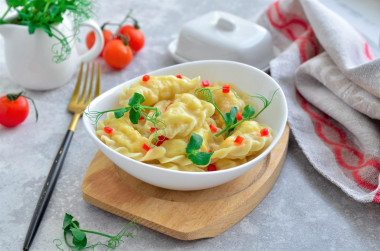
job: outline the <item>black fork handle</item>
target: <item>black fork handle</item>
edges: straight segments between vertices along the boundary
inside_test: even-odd
[[[23,250],[29,250],[31,244],[40,224],[49,202],[61,170],[67,153],[73,136],[75,131],[69,129],[66,134],[52,165],[49,173],[43,187],[30,224],[28,230],[24,244]]]

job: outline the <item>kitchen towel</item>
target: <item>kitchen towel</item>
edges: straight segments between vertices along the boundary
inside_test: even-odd
[[[380,187],[379,183],[380,167],[380,59],[376,57],[365,40],[357,30],[335,13],[316,0],[281,0],[271,4],[267,10],[260,15],[258,23],[270,31],[275,46],[281,53],[270,63],[271,75],[282,87],[286,95],[289,109],[289,122],[292,132],[301,148],[312,165],[324,176],[339,187],[347,194],[358,201],[380,203]]]

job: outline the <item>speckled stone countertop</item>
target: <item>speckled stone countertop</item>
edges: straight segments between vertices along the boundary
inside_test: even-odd
[[[141,227],[137,238],[125,240],[117,250],[378,250],[380,246],[380,205],[359,203],[350,198],[338,188],[315,171],[291,135],[288,153],[283,169],[274,187],[263,201],[249,214],[235,225],[217,237],[193,241],[183,241],[175,239],[145,227]],[[44,181],[71,119],[71,115],[66,111],[67,103],[72,93],[76,75],[70,83],[56,90],[43,92],[27,91],[28,95],[35,99],[40,113],[39,121],[35,124],[33,114],[21,125],[13,129],[0,128],[0,250],[21,250],[30,220]],[[97,18],[99,23],[111,20],[121,20],[129,8],[133,8],[135,17],[139,20],[146,39],[145,47],[135,57],[131,64],[123,71],[115,71],[103,64],[102,89],[105,91],[127,80],[150,71],[176,64],[167,51],[167,47],[185,22],[213,10],[223,10],[242,17],[253,22],[257,15],[270,4],[273,0],[240,0],[236,1],[202,0],[185,1],[165,0],[159,1],[115,0],[113,1],[98,1]],[[114,233],[123,227],[128,221],[91,205],[84,201],[81,194],[81,182],[88,167],[97,150],[80,122],[74,137],[58,182],[51,200],[32,246],[32,250],[57,250],[52,240],[62,237],[62,222],[65,212],[72,214],[87,228],[107,233]],[[374,46],[378,46],[380,21],[379,15],[380,5],[377,0],[364,0],[360,1],[348,0],[322,0],[326,5],[340,14],[359,30]],[[0,94],[22,90],[21,87],[11,81],[6,70],[4,59],[4,42],[0,38]],[[1,14],[5,9],[5,1],[1,1],[0,6]]]

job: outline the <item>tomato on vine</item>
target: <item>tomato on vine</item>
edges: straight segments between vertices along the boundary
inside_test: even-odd
[[[24,96],[22,92],[15,94],[5,94],[0,97],[0,124],[6,127],[14,127],[18,125],[24,121],[27,117],[29,113],[29,107],[27,99],[31,100],[35,109],[36,121],[38,120],[38,112],[34,102],[31,98]]]
[[[124,36],[128,36],[130,38],[129,39],[128,43],[134,52],[136,53],[143,48],[145,42],[145,38],[143,34],[140,29],[136,26],[128,25],[124,25],[118,30],[118,34],[120,34]]]
[[[110,41],[109,41],[105,47],[103,53],[103,57],[106,63],[111,67],[117,69],[122,69],[124,68],[132,61],[133,57],[133,53],[129,45],[125,44],[124,40],[114,39]]]
[[[104,43],[103,48],[99,56],[103,56],[103,52],[105,47],[109,41],[113,39],[113,35],[112,31],[104,29],[102,29],[103,39],[104,37]],[[91,31],[87,34],[86,39],[86,45],[88,49],[91,49],[95,43],[95,35],[94,31]]]

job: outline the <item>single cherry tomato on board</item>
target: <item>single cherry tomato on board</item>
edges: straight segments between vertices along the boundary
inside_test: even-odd
[[[29,111],[29,105],[27,99],[28,97],[23,96],[21,92],[17,94],[7,94],[0,96],[0,124],[6,127],[12,127],[16,126],[21,123],[27,118]],[[36,121],[38,118],[38,113],[35,105],[33,100],[31,99],[35,108],[36,114]]]
[[[109,66],[114,68],[117,69],[122,69],[126,67],[131,61],[133,58],[133,53],[129,45],[123,44],[125,43],[121,40],[117,39],[112,39],[114,40],[109,41],[104,49],[103,53],[103,57],[105,61]]]
[[[103,54],[104,49],[106,45],[113,37],[113,33],[109,30],[102,30],[102,32],[104,39],[104,43],[103,48],[99,56],[102,56]],[[87,34],[86,39],[86,45],[88,49],[91,49],[95,43],[95,35],[94,31],[91,31]]]
[[[128,43],[134,52],[135,53],[136,53],[140,50],[141,50],[144,45],[145,41],[145,38],[143,34],[140,29],[136,28],[135,26],[129,25],[124,25],[119,29],[118,33],[124,36],[128,36],[130,38],[129,39]]]

